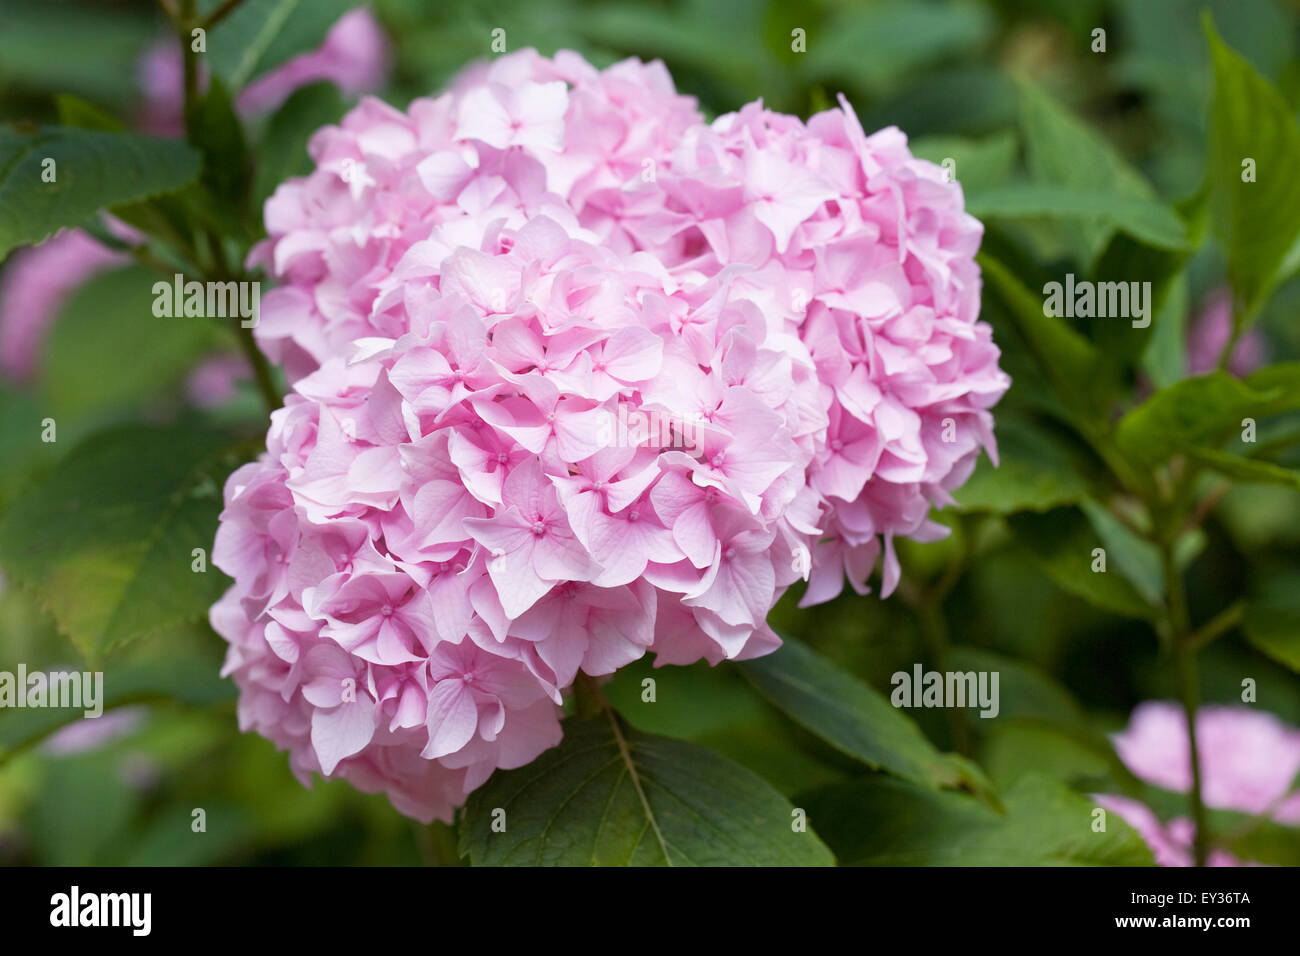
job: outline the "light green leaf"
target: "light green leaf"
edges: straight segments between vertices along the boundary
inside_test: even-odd
[[[142,266],[132,266],[93,277],[72,296],[54,324],[44,350],[40,384],[44,406],[61,426],[93,416],[100,417],[132,409],[179,381],[199,357],[219,340],[221,319],[197,317],[158,318],[153,315],[153,284],[164,279]]]
[[[1209,133],[1209,166],[1212,219],[1215,231],[1227,249],[1229,277],[1237,300],[1245,312],[1238,319],[1250,317],[1271,288],[1281,265],[1300,229],[1300,128],[1285,98],[1250,63],[1222,42],[1208,12],[1203,21],[1214,67],[1215,86]],[[1253,177],[1246,174],[1247,163],[1253,164]]]
[[[954,755],[944,755],[935,749],[916,725],[878,692],[849,675],[796,639],[786,638],[777,652],[738,665],[742,672],[765,697],[800,724],[846,754],[870,766],[927,787],[963,787],[986,794],[992,789],[973,765]]]
[[[794,808],[759,776],[700,746],[632,730],[608,712],[591,719],[566,719],[563,742],[522,768],[496,773],[470,797],[460,829],[460,851],[478,865],[832,865],[833,857],[811,828],[801,833],[794,828]],[[494,830],[497,809],[504,812],[504,830]]]
[[[1187,234],[1183,222],[1172,209],[1152,198],[1095,188],[1085,188],[1039,183],[1023,183],[969,191],[966,197],[966,211],[978,218],[1005,218],[1012,219],[1038,217],[1076,219],[1125,232],[1149,245],[1166,249],[1181,249],[1186,246]]]
[[[997,186],[1005,181],[1015,163],[1017,142],[1014,132],[1005,131],[980,139],[952,136],[930,136],[912,140],[909,145],[914,155],[942,166],[945,160],[952,160],[954,177],[967,193],[969,207],[969,195],[972,190]]]
[[[1260,390],[1224,372],[1216,372],[1186,379],[1156,393],[1145,402],[1125,415],[1116,426],[1116,442],[1121,451],[1135,461],[1156,465],[1189,445],[1217,444],[1234,429],[1240,429],[1243,417],[1263,415],[1272,407],[1270,403],[1281,396],[1281,389]]]
[[[1106,550],[1110,565],[1124,575],[1148,603],[1155,604],[1162,599],[1165,584],[1161,554],[1155,545],[1129,528],[1109,510],[1090,498],[1085,498],[1079,505]]]
[[[0,524],[0,562],[10,579],[36,590],[61,629],[91,661],[114,647],[153,631],[202,619],[229,582],[209,561],[225,475],[238,462],[229,436],[193,427],[160,428],[125,426],[97,433],[69,452],[45,481],[23,492]],[[194,548],[204,548],[206,571],[192,571]]]
[[[1029,168],[1040,183],[1106,194],[1110,197],[1106,202],[1119,202],[1118,197],[1124,196],[1136,201],[1136,209],[1143,210],[1145,204],[1158,203],[1154,192],[1144,178],[1130,166],[1110,143],[1040,88],[1027,80],[1021,82],[1021,121]],[[1116,227],[1113,221],[1103,218],[1080,223],[1068,232],[1078,260],[1087,269],[1094,263],[1114,234]],[[1133,217],[1143,223],[1143,230],[1161,236],[1172,226],[1167,220],[1161,226],[1161,216],[1151,221],[1149,213]]]
[[[102,208],[128,203],[180,189],[197,179],[200,166],[199,154],[183,142],[123,133],[55,126],[27,134],[0,126],[0,259],[16,246],[40,241],[63,227],[80,225]],[[43,182],[42,172],[52,168],[55,181]]]

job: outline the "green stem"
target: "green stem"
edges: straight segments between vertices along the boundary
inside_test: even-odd
[[[255,383],[267,406],[268,412],[274,412],[284,403],[275,385],[268,362],[258,347],[252,333],[252,329],[244,326],[239,316],[232,316],[234,329],[246,358],[251,366]]]
[[[1199,700],[1196,657],[1195,648],[1181,645],[1175,652],[1175,660],[1180,696],[1184,711],[1187,728],[1192,776],[1192,786],[1190,799],[1195,831],[1193,848],[1196,866],[1202,867],[1206,866],[1211,841],[1207,813],[1203,798],[1202,775],[1196,729],[1196,712]]]
[[[1203,783],[1196,724],[1196,712],[1199,705],[1199,687],[1197,661],[1197,643],[1192,639],[1184,585],[1174,555],[1174,542],[1168,538],[1161,543],[1166,587],[1166,601],[1163,634],[1172,653],[1178,693],[1185,714],[1192,779],[1190,802],[1195,831],[1193,847],[1196,866],[1206,866],[1211,837],[1203,793]]]
[[[196,125],[199,80],[198,75],[198,56],[194,48],[191,32],[196,22],[196,0],[181,0],[178,15],[178,33],[182,48],[184,76],[184,104],[183,113],[187,139],[193,142]]]

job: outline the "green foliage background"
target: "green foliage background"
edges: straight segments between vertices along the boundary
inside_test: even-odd
[[[971,211],[986,221],[984,308],[1015,384],[996,411],[1002,467],[984,462],[941,519],[954,533],[940,544],[902,544],[903,585],[889,601],[853,596],[801,611],[790,593],[770,619],[794,643],[768,662],[655,670],[644,660],[604,688],[653,786],[688,808],[711,802],[680,781],[682,767],[712,768],[732,810],[780,816],[799,806],[823,842],[783,857],[734,821],[702,835],[663,807],[679,862],[942,863],[1149,863],[1137,838],[1113,816],[1109,834],[1091,833],[1089,792],[1140,794],[1165,817],[1187,814],[1186,798],[1141,787],[1120,765],[1108,740],[1139,702],[1195,692],[1204,703],[1240,703],[1243,678],[1255,681],[1258,707],[1300,726],[1300,279],[1299,13],[1284,0],[504,0],[490,4],[379,0],[373,5],[395,44],[390,103],[436,91],[504,28],[509,48],[576,49],[601,66],[629,55],[664,58],[679,88],[714,116],[754,99],[805,117],[847,94],[867,129],[897,124],[924,158],[953,161]],[[625,814],[576,855],[541,843],[491,844],[483,821],[512,781],[501,773],[471,802],[458,827],[422,827],[340,782],[301,787],[268,741],[236,732],[233,687],[216,676],[223,650],[202,613],[225,581],[214,569],[197,582],[187,566],[191,541],[210,544],[224,474],[255,451],[266,416],[252,385],[218,410],[191,408],[180,383],[201,356],[236,346],[232,329],[160,324],[149,315],[151,276],[145,262],[92,279],[62,310],[31,388],[0,387],[0,668],[102,667],[111,704],[138,706],[141,719],[128,734],[90,752],[59,756],[40,744],[67,712],[0,712],[0,864],[396,864],[484,862],[663,862],[665,854],[636,841],[638,805],[590,791],[579,796]],[[346,4],[251,0],[208,39],[215,83],[189,145],[141,142],[123,131],[137,111],[136,61],[166,26],[150,3],[7,3],[0,16],[0,139],[0,255],[106,207],[157,237],[139,257],[222,275],[260,234],[258,206],[280,180],[306,169],[305,136],[346,106],[330,86],[306,87],[274,115],[240,129],[225,93],[315,43]],[[1185,332],[1215,291],[1231,285],[1238,330],[1264,336],[1270,364],[1241,381],[1224,372],[1187,378]],[[1159,308],[1148,330],[1115,320],[1045,319],[1039,289],[1065,276],[1153,282]],[[938,670],[999,670],[1001,715],[888,707],[889,675],[919,663]],[[1300,833],[1214,812],[1209,822],[1251,859],[1300,865]],[[101,171],[55,199],[23,192],[21,170],[58,152],[103,155]],[[575,716],[569,737],[616,748],[603,716]],[[1239,440],[1244,417],[1259,420],[1258,443]],[[1240,183],[1241,158],[1257,160],[1258,182]],[[1107,549],[1108,573],[1091,573],[1092,548]],[[43,418],[57,418],[58,442],[39,441]],[[207,834],[190,832],[192,808],[207,810]],[[260,32],[280,9],[290,12],[284,32]],[[641,701],[645,677],[657,679],[656,703]],[[566,823],[580,837],[593,822],[579,813]],[[791,50],[794,29],[806,30],[806,53]]]

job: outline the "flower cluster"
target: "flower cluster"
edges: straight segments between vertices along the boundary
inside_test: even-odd
[[[240,721],[288,749],[296,772],[339,774],[421,819],[443,818],[495,769],[522,765],[558,741],[561,694],[580,673],[601,677],[653,650],[658,664],[755,657],[779,646],[764,618],[788,585],[811,577],[808,599],[829,600],[848,578],[861,591],[885,542],[884,590],[898,581],[892,536],[932,537],[927,511],[965,478],[982,443],[991,448],[990,406],[1007,386],[986,326],[977,322],[979,224],[963,213],[960,191],[934,166],[913,160],[897,130],[866,137],[847,106],[803,122],[752,106],[706,125],[660,65],[628,60],[600,73],[572,52],[548,60],[526,50],[466,73],[448,93],[399,111],[371,98],[311,140],[315,172],[281,187],[265,207],[269,239],[253,255],[284,282],[264,298],[256,335],[265,353],[285,366],[294,390],[272,418],[267,455],[232,475],[213,559],[236,583],[213,611],[213,625],[231,644],[226,670],[241,687]]]
[[[1300,790],[1291,790],[1300,766],[1300,730],[1288,726],[1270,714],[1242,708],[1209,706],[1198,709],[1196,723],[1204,802],[1207,807],[1265,816],[1285,825],[1300,826]],[[1147,702],[1135,709],[1128,727],[1114,738],[1117,753],[1131,772],[1145,783],[1167,790],[1186,793],[1192,789],[1192,774],[1185,716],[1181,707],[1174,702]],[[1159,866],[1191,866],[1195,823],[1184,816],[1164,822],[1143,802],[1123,796],[1101,795],[1097,801],[1134,827],[1153,850]],[[1208,862],[1215,866],[1236,866],[1242,863],[1225,850],[1214,850]]]

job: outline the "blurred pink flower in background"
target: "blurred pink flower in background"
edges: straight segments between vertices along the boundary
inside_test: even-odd
[[[383,29],[370,11],[364,7],[353,10],[341,17],[331,29],[319,49],[298,56],[253,82],[240,93],[237,104],[240,112],[246,115],[268,112],[276,108],[298,88],[320,81],[332,81],[348,99],[376,89],[384,83],[388,72],[389,44]]]
[[[1217,368],[1220,357],[1230,338],[1232,330],[1232,316],[1231,295],[1226,289],[1218,289],[1205,298],[1201,312],[1194,320],[1188,332],[1187,351],[1188,372],[1192,375],[1206,374]],[[1251,328],[1241,336],[1234,347],[1227,369],[1236,377],[1243,377],[1265,363],[1266,342],[1257,329]]]
[[[1290,789],[1300,769],[1300,730],[1289,726],[1270,713],[1239,707],[1208,706],[1197,710],[1197,731],[1202,777],[1202,794],[1206,807],[1266,816],[1281,824],[1300,826],[1300,791]],[[1114,738],[1116,751],[1130,771],[1145,783],[1176,792],[1190,792],[1192,779],[1185,717],[1181,705],[1171,702],[1147,702],[1136,708],[1126,729]],[[1181,817],[1162,823],[1146,805],[1126,797],[1102,794],[1097,801],[1133,825],[1151,847],[1161,866],[1191,866],[1195,827],[1190,819]],[[1231,854],[1215,850],[1209,862],[1217,866],[1241,865]]]
[[[48,328],[76,288],[99,272],[125,264],[128,257],[105,246],[80,229],[61,231],[38,245],[14,251],[0,279],[0,374],[9,379],[21,382],[30,379],[39,363],[41,350]]]
[[[64,756],[92,751],[127,735],[141,726],[147,714],[147,708],[142,706],[129,706],[107,711],[98,717],[85,717],[71,722],[49,736],[42,744],[42,749],[51,755]]]
[[[301,54],[252,82],[239,93],[235,106],[242,116],[249,117],[273,111],[298,88],[320,81],[331,81],[349,98],[381,87],[387,75],[389,56],[388,41],[379,23],[368,9],[363,7],[350,11],[335,23],[318,49]],[[174,37],[168,37],[157,42],[142,58],[138,68],[138,79],[143,95],[140,126],[155,135],[176,135],[181,131],[183,103],[183,73],[181,52]]]

